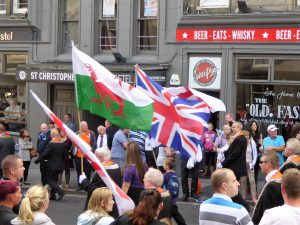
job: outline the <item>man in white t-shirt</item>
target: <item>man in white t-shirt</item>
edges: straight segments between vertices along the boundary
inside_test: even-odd
[[[300,171],[297,169],[289,169],[284,172],[282,179],[281,191],[285,204],[271,209],[266,210],[259,224],[260,225],[287,225],[285,224],[292,225],[298,225],[300,221]]]

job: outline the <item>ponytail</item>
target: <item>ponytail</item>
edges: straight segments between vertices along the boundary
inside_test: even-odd
[[[33,215],[30,204],[30,200],[28,196],[27,196],[22,200],[19,212],[19,218],[22,222],[23,221],[27,223],[31,223],[32,222],[34,218],[33,219]]]
[[[27,223],[32,223],[34,219],[33,212],[39,211],[44,205],[46,201],[50,201],[48,199],[48,191],[43,186],[39,185],[35,185],[30,188],[29,189],[26,194],[25,198],[22,200],[19,212],[19,219],[24,222]]]

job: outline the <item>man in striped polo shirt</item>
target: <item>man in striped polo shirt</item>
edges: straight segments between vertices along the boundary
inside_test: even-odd
[[[238,194],[238,189],[239,183],[236,178],[233,172],[229,169],[223,168],[224,169],[219,169],[214,172],[211,177],[211,183],[214,193],[213,197],[203,202],[200,207],[199,225],[216,225],[233,224],[244,225],[253,224],[251,220],[250,216],[247,211],[243,206],[236,203],[232,202],[231,198]]]

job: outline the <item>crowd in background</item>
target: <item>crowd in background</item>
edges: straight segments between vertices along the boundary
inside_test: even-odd
[[[214,121],[210,122],[201,139],[202,161],[189,165],[189,158],[183,155],[176,157],[177,151],[166,146],[152,147],[148,133],[123,128],[119,128],[106,121],[104,125],[98,126],[96,133],[90,130],[86,121],[80,121],[78,132],[70,114],[66,113],[64,117],[64,123],[88,144],[115,183],[132,199],[136,206],[134,210],[123,215],[119,215],[112,193],[92,167],[81,150],[70,141],[63,130],[58,129],[52,121],[41,124],[40,130],[37,134],[37,147],[33,144],[28,130],[24,128],[20,130],[19,139],[15,142],[4,125],[0,124],[0,153],[1,167],[0,174],[3,178],[0,182],[0,224],[39,224],[38,221],[45,220],[45,224],[54,224],[49,217],[45,214],[50,200],[62,201],[66,190],[70,190],[70,169],[75,168],[77,175],[77,191],[83,190],[87,192],[87,197],[84,208],[84,212],[78,216],[78,224],[139,224],[172,224],[175,220],[176,224],[186,224],[185,220],[178,209],[177,204],[180,185],[182,189],[182,200],[187,201],[193,199],[200,201],[199,178],[204,179],[211,178],[214,195],[201,204],[199,224],[287,224],[277,219],[272,213],[273,207],[280,207],[285,212],[284,216],[289,216],[289,224],[300,220],[300,191],[299,180],[300,124],[295,124],[291,131],[291,138],[286,142],[282,136],[278,134],[278,129],[275,124],[270,124],[267,129],[268,135],[264,137],[260,129],[260,124],[256,121],[250,121],[246,124],[234,120],[232,113],[226,114],[222,131],[214,128]],[[26,194],[22,193],[20,184],[31,185],[28,180],[29,165],[34,157],[34,162],[40,166],[41,184],[32,186]],[[266,183],[262,191],[258,193],[257,183],[261,174],[265,175]],[[181,179],[178,179],[175,169],[175,164],[180,165]],[[175,163],[175,158],[181,160]],[[255,206],[252,211],[250,206]]]

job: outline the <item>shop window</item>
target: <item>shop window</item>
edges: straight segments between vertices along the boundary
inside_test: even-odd
[[[139,8],[138,27],[138,31],[139,33],[137,37],[137,50],[138,52],[145,51],[156,51],[157,47],[157,41],[158,35],[157,26],[158,0],[139,0]]]
[[[300,81],[300,60],[298,59],[274,59],[274,80],[285,81],[283,80],[290,81]]]
[[[25,13],[27,12],[28,4],[28,0],[14,0],[13,3],[13,12],[16,13]]]
[[[198,15],[221,14],[236,14],[267,13],[277,13],[288,12],[295,13],[295,11],[299,11],[299,0],[295,1],[287,0],[273,1],[275,0],[252,0],[250,1],[244,0],[189,0],[183,0],[183,15]]]
[[[112,52],[112,50],[116,50],[117,46],[117,0],[102,0],[102,5],[100,9],[100,16],[101,14],[99,21],[99,50],[102,51],[107,51]]]
[[[263,133],[267,136],[266,130],[267,126],[271,124],[276,124],[279,128],[284,137],[288,138],[293,124],[300,122],[300,108],[299,104],[300,94],[300,87],[292,85],[285,85],[255,84],[251,83],[247,84],[243,83],[237,83],[237,93],[239,93],[236,99],[236,103],[237,107],[236,111],[243,122],[247,125],[248,122],[252,120],[256,120],[260,123]]]
[[[258,58],[252,59],[245,58],[241,59],[237,59],[237,77],[235,77],[239,80],[251,80],[255,79],[258,80],[268,80],[269,78],[269,59],[263,58]]]
[[[3,62],[3,56],[4,55],[0,54],[0,74],[2,74],[3,70],[4,63]]]
[[[0,14],[6,14],[6,0],[0,0]]]
[[[79,19],[79,0],[64,0],[63,5],[63,19],[62,23],[63,37],[63,52],[71,52],[72,45],[70,41],[74,41],[75,44],[78,44],[78,39]]]
[[[28,0],[0,0],[0,15],[3,15],[5,17],[7,16],[11,18],[15,17],[16,14],[17,16],[17,18],[20,19],[25,19],[26,16],[25,15],[28,11]]]
[[[19,133],[20,129],[24,128],[26,124],[25,101],[25,96],[24,92],[25,88],[25,84],[21,84],[23,85],[0,85],[0,123],[4,124],[7,130],[11,132],[15,132]]]
[[[27,55],[21,54],[6,54],[6,63],[5,72],[10,73],[11,73],[15,72],[18,65],[26,64],[27,62]]]
[[[12,75],[16,75],[15,74],[17,67],[23,64],[23,65],[27,63],[28,58],[27,54],[14,52],[16,53],[1,53],[0,56],[0,74]]]

